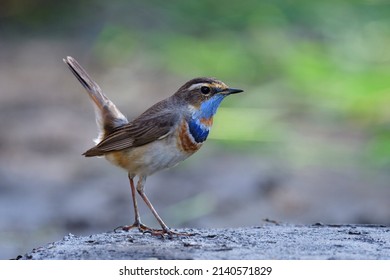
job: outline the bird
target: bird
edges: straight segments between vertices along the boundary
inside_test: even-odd
[[[154,235],[164,236],[185,235],[189,234],[171,230],[156,211],[145,192],[145,186],[146,178],[158,171],[172,167],[184,160],[199,150],[206,140],[213,124],[213,118],[218,108],[225,97],[242,92],[243,90],[229,87],[221,81],[211,77],[199,77],[190,80],[180,87],[174,94],[155,104],[130,122],[104,93],[99,86],[73,57],[67,56],[63,60],[85,89],[93,103],[98,131],[98,136],[94,141],[96,145],[82,154],[86,157],[105,157],[110,163],[127,171],[131,192],[134,211],[134,221],[132,225],[117,227],[126,231],[135,228],[142,232],[148,232]],[[154,229],[143,224],[140,217],[137,200],[137,192],[150,210],[162,229]],[[134,183],[137,176],[137,184]]]

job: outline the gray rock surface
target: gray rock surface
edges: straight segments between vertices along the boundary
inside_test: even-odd
[[[194,236],[176,236],[172,238],[163,238],[141,233],[136,230],[125,232],[110,232],[85,236],[77,236],[69,234],[59,241],[35,249],[15,259],[36,259],[40,260],[55,259],[205,259],[390,259],[390,227],[379,225],[324,225],[319,223],[312,225],[276,225],[271,224],[258,227],[215,229],[182,229]]]

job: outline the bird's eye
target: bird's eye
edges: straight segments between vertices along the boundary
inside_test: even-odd
[[[210,87],[206,86],[202,86],[200,89],[200,90],[202,94],[206,94],[210,93],[211,90]]]

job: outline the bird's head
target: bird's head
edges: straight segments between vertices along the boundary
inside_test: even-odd
[[[213,78],[202,77],[193,79],[184,84],[174,95],[178,97],[189,106],[190,110],[194,112],[198,117],[205,118],[210,118],[214,115],[222,100],[228,95],[242,92],[244,91],[240,89],[230,88],[223,82]]]

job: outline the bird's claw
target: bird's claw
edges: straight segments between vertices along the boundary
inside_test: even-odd
[[[113,230],[115,231],[113,232],[118,232],[118,230],[126,231],[126,232],[134,228],[139,228],[137,229],[141,232],[144,232],[150,230],[151,230],[151,228],[141,223],[137,222],[134,223],[134,224],[127,226],[119,226]]]
[[[195,235],[193,233],[179,232],[174,231],[169,229],[169,228],[158,229],[154,229],[147,226],[141,223],[136,222],[132,225],[128,226],[120,226],[114,229],[114,233],[119,231],[117,230],[128,231],[134,228],[138,228],[138,230],[144,234],[150,233],[152,236],[156,236],[164,238],[166,237],[171,238],[174,236],[191,236]]]

